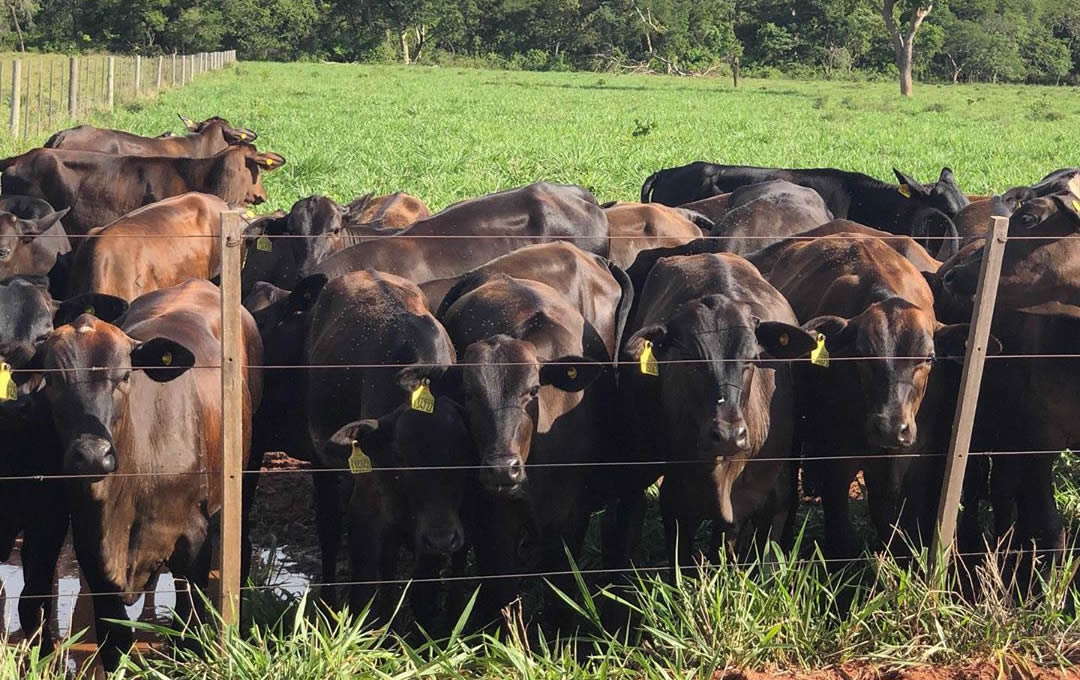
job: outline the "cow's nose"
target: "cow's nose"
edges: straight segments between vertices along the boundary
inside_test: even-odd
[[[462,533],[460,529],[455,527],[449,530],[437,532],[429,531],[424,533],[421,540],[423,552],[429,555],[443,555],[455,553],[462,547],[464,541]]]
[[[105,475],[114,471],[116,467],[115,453],[112,442],[108,439],[98,436],[79,436],[69,447],[68,461],[72,472],[76,474],[97,475]]]
[[[520,458],[514,457],[508,457],[491,462],[486,468],[486,473],[484,477],[484,481],[488,487],[494,491],[514,491],[525,481],[526,475],[524,462]]]
[[[745,448],[747,444],[747,430],[745,426],[740,426],[735,433],[735,443],[738,448]]]
[[[714,423],[710,433],[710,437],[714,445],[727,446],[741,450],[748,446],[748,432],[746,426],[742,424]]]
[[[10,256],[11,252],[11,248],[0,248],[0,259],[6,259]]]
[[[897,439],[899,443],[906,446],[912,443],[911,426],[907,423],[902,423],[898,429],[897,434]]]

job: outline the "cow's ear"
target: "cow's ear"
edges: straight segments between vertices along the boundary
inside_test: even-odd
[[[271,152],[259,152],[248,158],[248,161],[255,164],[260,170],[267,171],[273,171],[283,166],[286,162],[285,158],[278,154]]]
[[[225,142],[230,145],[239,144],[249,144],[255,141],[257,137],[256,133],[251,130],[243,128],[237,128],[223,127],[222,132]]]
[[[929,196],[930,192],[926,187],[913,178],[894,168],[894,173],[899,182],[901,189],[901,193],[905,192],[905,186],[908,192],[904,195],[916,195]]]
[[[304,312],[314,306],[328,280],[326,274],[316,273],[301,279],[290,293],[288,298],[287,309],[289,313]]]
[[[825,336],[827,348],[831,351],[839,350],[845,348],[854,343],[856,336],[855,326],[842,317],[831,315],[824,315],[811,319],[801,327],[816,339],[818,332]]]
[[[198,123],[187,117],[182,114],[178,114],[178,116],[185,127],[191,132],[197,132],[198,128]]]
[[[776,321],[764,321],[758,324],[755,332],[759,344],[769,357],[780,359],[792,359],[804,357],[816,346],[816,335],[812,335],[798,326]]]
[[[599,363],[580,356],[568,355],[552,361],[546,362],[539,368],[540,385],[550,385],[566,392],[579,392],[588,387],[601,373],[603,366]]]
[[[354,442],[364,456],[377,465],[388,465],[392,459],[392,450],[394,426],[394,419],[388,416],[378,419],[365,419],[352,422],[340,428],[327,442],[322,453],[323,463],[339,469],[349,467],[349,459],[354,449]]]
[[[191,350],[177,342],[166,338],[159,337],[136,345],[131,352],[131,364],[133,368],[141,369],[148,377],[157,382],[168,382],[180,376],[195,364],[195,356]]]
[[[640,358],[646,346],[646,342],[651,343],[655,350],[659,350],[663,348],[668,335],[666,326],[657,324],[644,327],[629,337],[624,344],[623,353],[635,361]]]
[[[1065,209],[1066,213],[1070,215],[1074,222],[1078,230],[1080,230],[1080,196],[1070,193],[1065,193],[1061,203]]]
[[[935,331],[934,336],[935,354],[941,358],[948,358],[958,363],[963,363],[965,358],[967,342],[971,326],[967,323],[957,323],[959,324],[942,325]],[[990,356],[999,354],[1002,350],[1002,343],[993,335],[988,335],[986,354]]]
[[[946,166],[941,169],[938,181],[940,183],[956,186],[955,176],[953,170]]]
[[[406,393],[410,394],[420,386],[424,380],[428,380],[428,387],[436,398],[455,395],[461,390],[462,372],[460,365],[452,365],[435,366],[427,365],[416,365],[406,367],[400,370],[397,375],[399,385]]]
[[[128,302],[119,297],[96,293],[87,293],[69,299],[61,303],[53,319],[54,327],[59,327],[70,323],[83,314],[90,314],[105,322],[112,323],[122,316],[128,310]]]
[[[50,228],[69,212],[70,208],[64,208],[64,209],[36,219],[17,219],[16,228],[19,232],[24,243],[28,243],[36,237]]]

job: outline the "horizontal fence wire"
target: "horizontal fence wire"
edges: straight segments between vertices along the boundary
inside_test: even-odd
[[[673,240],[680,237],[661,235],[578,235],[555,236],[518,234],[496,235],[482,234],[409,234],[407,229],[389,233],[376,233],[364,232],[344,235],[331,232],[319,234],[267,234],[269,240],[324,239],[350,236],[365,239],[360,243],[369,243],[380,239],[401,240],[528,240],[540,243],[586,240],[639,240],[646,238]],[[845,240],[878,240],[883,241],[906,240],[960,241],[985,239],[982,234],[965,237],[914,237],[903,235],[881,236],[870,234],[839,232],[834,234],[818,235],[793,234],[788,236],[758,235],[716,235],[706,234],[686,240],[685,245],[699,241],[751,241],[760,240],[783,241]],[[101,231],[93,234],[41,234],[34,238],[62,238],[81,240],[100,238],[169,239],[221,239],[220,234],[184,234],[128,233],[112,234]],[[1080,235],[1074,236],[1010,236],[1008,241],[1057,241],[1073,239],[1080,239]],[[657,246],[642,250],[665,249],[680,246]]]
[[[587,576],[628,574],[632,575],[671,572],[677,568],[673,565],[642,566],[556,570],[491,574],[457,575],[438,577],[358,580],[331,582],[310,582],[293,584],[261,584],[240,586],[243,591],[290,590],[305,590],[317,588],[361,586],[400,585],[428,583],[446,583],[560,577],[578,575]],[[815,557],[778,560],[730,561],[718,564],[704,563],[677,566],[680,572],[710,571],[732,568],[791,566],[804,566],[816,564],[856,564],[860,562],[873,563],[875,557],[871,555],[854,558],[835,558]],[[104,593],[88,592],[7,596],[13,599],[38,599],[91,597],[105,595],[168,595],[189,594],[190,590],[168,589],[108,592]],[[952,552],[953,557],[963,558],[994,557],[1035,553],[1048,555],[1072,553],[1076,548],[1033,548],[1000,549],[978,552]],[[901,559],[913,559],[905,556]]]
[[[885,459],[931,458],[947,456],[948,452],[914,452],[886,451],[860,454],[788,456],[760,458],[726,458],[723,462],[758,463],[801,462],[806,463],[841,460],[871,461]],[[607,468],[653,466],[703,466],[717,464],[711,459],[659,459],[655,460],[551,462],[553,463],[526,462],[526,469]],[[209,472],[201,470],[170,472],[112,472],[107,475],[87,473],[32,474],[0,476],[0,482],[43,481],[89,479],[98,480],[104,477],[164,477],[209,476]],[[491,465],[479,464],[458,465],[392,466],[374,466],[371,471],[363,474],[384,473],[490,470]],[[331,468],[319,466],[309,461],[295,459],[305,467],[250,470],[241,470],[241,475],[316,474],[327,473],[351,473],[351,468]],[[1060,455],[1069,451],[1061,449],[1038,450],[975,451],[968,453],[969,457],[999,457]]]

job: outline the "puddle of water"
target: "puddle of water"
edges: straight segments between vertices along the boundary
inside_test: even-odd
[[[78,609],[79,628],[92,624],[92,605],[87,597],[77,597],[83,589],[76,560],[69,540],[64,547],[57,566],[57,576],[53,592],[55,597],[50,617],[50,625],[59,637],[66,637],[72,632],[72,623]],[[13,641],[23,638],[17,610],[20,595],[24,586],[19,547],[15,549],[9,561],[0,565],[0,583],[2,587],[2,619],[0,623],[0,634],[8,634]],[[141,596],[137,602],[126,608],[128,618],[166,622],[171,620],[170,611],[176,604],[174,581],[168,572],[159,575],[151,601],[147,604],[145,595]],[[149,617],[150,612],[143,611],[151,607],[154,613]]]

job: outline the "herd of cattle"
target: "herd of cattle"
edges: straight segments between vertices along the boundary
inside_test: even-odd
[[[603,566],[618,570],[634,562],[648,487],[662,477],[660,501],[670,555],[686,564],[699,523],[713,521],[712,550],[744,551],[768,539],[791,543],[799,480],[823,500],[826,554],[846,558],[856,551],[848,514],[848,486],[861,469],[876,530],[883,542],[899,527],[916,543],[931,533],[985,234],[991,215],[1011,216],[991,344],[972,448],[996,454],[972,457],[965,490],[961,546],[980,546],[979,499],[992,503],[995,532],[1051,550],[1064,547],[1063,526],[1053,498],[1052,453],[1080,443],[1079,363],[1070,357],[1080,336],[1080,170],[1063,170],[995,196],[965,196],[948,168],[930,185],[898,172],[896,185],[842,170],[790,170],[695,163],[655,173],[644,182],[640,203],[600,204],[582,187],[539,183],[459,202],[435,214],[410,195],[364,196],[344,207],[320,195],[297,200],[290,211],[252,217],[244,231],[245,444],[249,470],[259,470],[266,450],[310,461],[324,583],[335,583],[342,534],[347,535],[352,603],[388,615],[395,602],[370,582],[409,576],[420,579],[409,593],[418,622],[435,626],[439,575],[561,571],[580,552],[590,516],[603,508]],[[70,526],[79,566],[91,591],[105,664],[112,667],[131,640],[130,629],[113,622],[162,569],[205,587],[209,574],[211,517],[221,508],[221,431],[219,244],[221,211],[265,201],[262,173],[282,167],[285,158],[255,149],[256,133],[212,117],[179,136],[146,137],[83,126],[59,132],[42,147],[0,163],[0,477],[0,555],[7,560],[20,533],[25,586],[18,608],[23,627],[51,645],[47,612],[57,557]],[[521,591],[519,578],[486,580],[477,615],[488,621]],[[245,517],[259,475],[245,475]]]

